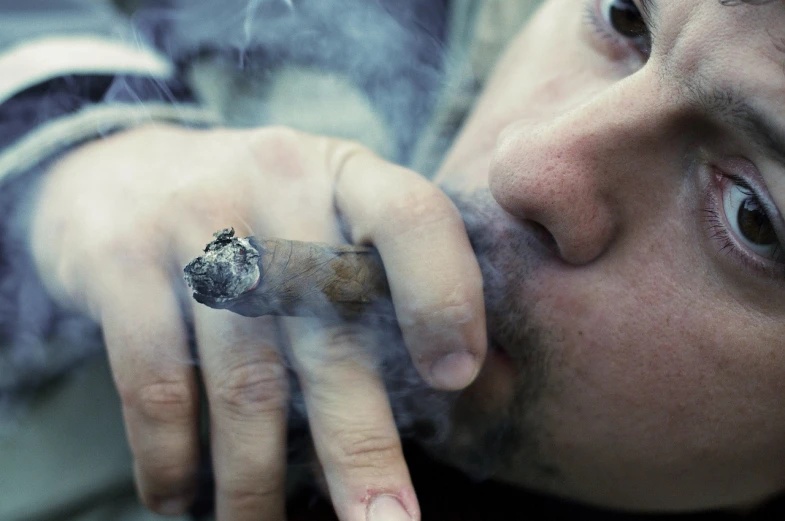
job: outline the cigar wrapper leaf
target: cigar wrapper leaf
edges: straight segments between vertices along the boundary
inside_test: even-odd
[[[249,317],[257,317],[266,315],[316,317],[353,321],[373,317],[395,322],[395,315],[385,271],[377,251],[370,247],[247,237],[241,238],[234,237],[234,229],[225,229],[214,234],[215,239],[206,246],[203,255],[192,260],[184,269],[186,283],[193,291],[193,298],[200,303],[216,309],[225,309]]]

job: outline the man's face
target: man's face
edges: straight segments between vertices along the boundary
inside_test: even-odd
[[[573,498],[620,508],[668,510],[731,506],[762,500],[785,488],[785,250],[785,148],[785,52],[785,7],[779,0],[765,5],[721,5],[719,0],[549,0],[512,44],[436,179],[457,196],[478,236],[477,250],[485,272],[491,337],[500,349],[493,350],[477,383],[459,401],[449,457],[478,469],[490,461],[501,479]]]

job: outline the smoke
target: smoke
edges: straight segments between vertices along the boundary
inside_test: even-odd
[[[184,76],[198,62],[208,60],[220,63],[228,76],[253,79],[252,84],[259,89],[283,66],[307,68],[347,79],[367,97],[393,133],[392,159],[400,163],[407,161],[421,130],[426,124],[443,79],[446,3],[441,0],[215,0],[174,0],[165,5],[159,2],[134,12],[133,19],[138,38],[151,41],[177,64]],[[321,108],[325,118],[341,118],[340,114],[333,114],[328,97]],[[265,125],[264,112],[260,110],[257,125]],[[314,97],[318,97],[318,85],[314,85]]]

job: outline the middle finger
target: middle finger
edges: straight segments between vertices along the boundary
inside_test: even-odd
[[[314,442],[337,514],[342,521],[402,521],[419,519],[419,507],[403,455],[399,436],[385,388],[377,370],[375,357],[371,348],[375,336],[368,328],[355,324],[328,324],[316,319],[289,319],[281,319],[289,338],[291,360],[301,383]]]
[[[195,330],[209,404],[212,455],[216,481],[216,510],[219,521],[240,521],[247,520],[284,521],[285,515],[286,423],[287,419],[288,383],[277,345],[277,328],[273,319],[251,319],[197,305],[194,309]]]

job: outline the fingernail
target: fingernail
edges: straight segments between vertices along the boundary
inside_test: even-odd
[[[431,368],[431,376],[432,384],[436,387],[445,390],[458,390],[462,389],[471,383],[475,378],[479,369],[477,365],[476,358],[470,353],[465,351],[448,354],[435,361]]]
[[[376,498],[371,504],[368,511],[367,521],[411,521],[411,518],[400,502],[394,496],[384,495]]]
[[[157,511],[160,514],[168,516],[180,515],[185,514],[189,506],[189,501],[183,497],[173,497],[159,501]]]

